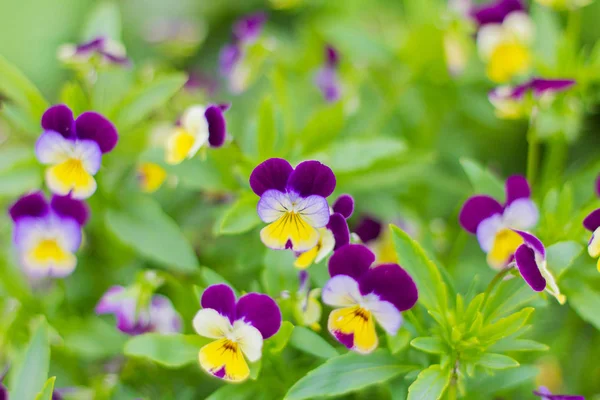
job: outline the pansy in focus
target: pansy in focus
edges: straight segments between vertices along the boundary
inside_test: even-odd
[[[53,193],[64,195],[70,194],[77,199],[84,199],[90,197],[96,190],[97,186],[94,176],[100,168],[103,154],[110,152],[116,146],[118,139],[117,130],[111,122],[99,113],[89,111],[83,113],[74,119],[72,111],[65,105],[60,104],[51,107],[43,114],[41,122],[43,132],[37,141],[35,147],[36,156],[41,163],[50,166],[46,169],[45,178],[46,184]]]
[[[148,301],[144,302],[140,293],[139,287],[135,285],[128,288],[116,285],[108,289],[98,303],[95,310],[96,314],[111,314],[115,315],[117,322],[117,328],[124,333],[131,335],[136,335],[149,332],[155,332],[164,334],[177,333],[181,331],[182,327],[181,317],[174,308],[170,300],[166,297],[159,294],[155,294],[150,297]]]
[[[470,14],[479,26],[477,37],[477,46],[480,56],[487,66],[487,75],[493,82],[505,83],[517,76],[527,73],[532,65],[531,47],[534,34],[534,25],[526,11],[523,2],[519,0],[498,0],[489,4],[477,6],[472,9]]]
[[[523,242],[523,238],[512,229],[527,230],[538,224],[539,214],[537,207],[530,197],[531,193],[528,182],[524,177],[516,175],[508,178],[506,182],[506,203],[502,205],[492,197],[485,195],[476,195],[467,200],[460,211],[459,220],[462,227],[470,233],[475,234],[483,251],[487,254],[488,264],[495,269],[505,268],[513,259],[516,250]]]
[[[35,278],[48,277],[64,277],[72,273],[75,268],[77,261],[75,253],[80,247],[82,238],[82,229],[89,217],[89,209],[85,203],[67,196],[54,195],[49,203],[41,192],[35,192],[23,196],[9,208],[9,213],[14,223],[14,244],[21,264],[25,272],[30,276]]]
[[[326,46],[325,51],[325,65],[317,71],[315,78],[315,83],[321,92],[324,98],[328,102],[334,102],[340,99],[341,91],[341,86],[340,84],[337,70],[339,65],[339,54],[337,50],[331,46]]]
[[[534,391],[533,394],[541,398],[541,400],[585,400],[585,396],[575,395],[561,395],[553,394],[547,388],[542,386],[537,389],[539,390]]]
[[[100,36],[78,45],[66,44],[60,47],[58,53],[58,58],[62,61],[69,64],[81,64],[96,60],[102,65],[111,64],[126,66],[130,65],[130,60],[127,58],[124,46],[120,43],[107,37]]]
[[[550,79],[534,78],[523,84],[514,87],[508,86],[503,86],[493,89],[488,96],[489,100],[495,108],[497,117],[505,119],[513,119],[528,118],[536,104],[542,104],[546,105],[552,102],[555,94],[569,89],[575,84],[575,80],[565,79]]]
[[[364,354],[372,352],[378,346],[378,338],[375,328],[375,320],[389,335],[396,335],[403,322],[401,313],[413,307],[418,298],[417,288],[411,276],[397,264],[384,264],[371,267],[376,257],[366,246],[357,244],[349,244],[336,251],[329,260],[329,273],[331,278],[326,284],[322,292],[323,303],[339,308],[331,312],[328,321],[328,329],[338,341],[349,349]]]
[[[202,149],[207,147],[216,148],[223,146],[226,139],[226,122],[224,117],[224,113],[229,107],[228,103],[218,105],[210,105],[206,108],[201,105],[195,105],[188,108],[184,113],[178,125],[172,132],[167,139],[166,146],[166,162],[173,165],[178,164],[193,157]]]
[[[349,195],[345,194],[338,197],[334,203],[330,213],[330,218],[327,226],[319,229],[319,239],[316,245],[312,249],[302,253],[299,253],[294,265],[298,268],[303,269],[307,268],[314,263],[318,263],[327,257],[335,250],[346,244],[350,243],[350,233],[346,220],[352,215],[354,208],[354,199]]]
[[[261,358],[262,354],[263,341],[278,332],[282,322],[281,312],[275,301],[267,295],[256,293],[249,293],[236,300],[233,290],[225,284],[217,284],[208,287],[204,292],[201,299],[202,309],[198,311],[193,320],[193,326],[199,335],[215,340],[201,348],[199,354],[200,366],[209,373],[219,378],[233,382],[239,382],[248,378],[250,372],[246,359],[251,362],[256,362]]]
[[[258,165],[252,172],[249,180],[251,188],[260,198],[257,207],[258,214],[262,221],[269,224],[261,230],[260,235],[261,239],[266,246],[273,249],[291,249],[296,252],[305,252],[314,248],[318,243],[321,235],[319,229],[326,227],[330,219],[330,210],[326,198],[334,191],[336,184],[335,176],[330,168],[317,161],[306,161],[293,168],[287,160],[276,158],[271,158]]]
[[[308,271],[302,270],[299,274],[299,288],[297,294],[297,300],[294,309],[294,315],[298,325],[307,326],[316,331],[320,331],[321,328],[319,323],[322,313],[322,307],[319,301],[321,294],[321,289],[317,288],[311,290],[310,285]]]
[[[137,176],[140,187],[143,192],[150,193],[157,191],[163,184],[167,177],[167,172],[159,165],[155,163],[149,162],[143,162],[138,166],[137,171]]]
[[[588,254],[592,257],[598,259],[597,264],[597,268],[600,273],[600,208],[593,211],[584,219],[583,224],[586,229],[592,232],[592,234],[588,243]]]

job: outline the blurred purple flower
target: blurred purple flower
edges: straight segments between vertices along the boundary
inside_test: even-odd
[[[575,395],[556,395],[551,393],[550,390],[542,386],[537,390],[532,393],[542,399],[540,400],[585,400],[585,396]]]
[[[509,14],[516,11],[526,11],[525,6],[521,0],[497,0],[487,4],[479,5],[472,7],[470,11],[471,16],[480,26],[488,24],[501,24]]]
[[[77,63],[89,61],[95,55],[99,56],[102,62],[109,64],[115,64],[125,66],[129,66],[132,62],[126,57],[124,47],[119,43],[107,37],[100,36],[86,42],[76,45],[63,45],[59,50],[59,58],[66,62],[75,62]]]
[[[213,97],[218,90],[219,84],[217,80],[204,73],[193,71],[188,72],[188,79],[185,84],[185,89],[191,92],[196,91],[204,91],[208,97]]]
[[[317,71],[315,78],[315,83],[322,93],[323,96],[327,102],[334,102],[340,99],[341,91],[341,85],[340,85],[337,71],[339,64],[339,55],[336,49],[328,45],[325,49],[325,65]]]

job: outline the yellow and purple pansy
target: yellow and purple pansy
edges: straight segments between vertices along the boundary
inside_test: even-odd
[[[140,304],[140,293],[139,288],[135,286],[128,288],[116,285],[108,289],[98,303],[95,309],[96,314],[112,314],[116,317],[117,327],[120,331],[129,335],[136,335],[151,332],[166,334],[177,333],[182,330],[182,323],[181,318],[168,298],[159,294],[154,294],[150,299],[148,304]]]
[[[229,104],[219,104],[206,107],[199,105],[195,105],[190,107],[185,111],[177,125],[167,139],[166,148],[166,163],[175,165],[193,157],[202,149],[206,147],[217,148],[224,145],[226,138],[226,122],[223,113],[229,109]]]
[[[534,395],[539,397],[543,400],[585,400],[585,396],[575,395],[568,395],[552,394],[548,388],[541,386],[537,390],[533,392]]]
[[[330,168],[317,161],[306,161],[301,163],[294,169],[287,160],[276,158],[271,158],[258,165],[251,174],[249,182],[252,189],[260,198],[257,207],[258,214],[262,221],[269,224],[261,230],[260,235],[261,239],[266,246],[273,249],[291,249],[296,252],[305,252],[311,250],[318,244],[320,236],[319,229],[326,227],[330,219],[330,210],[326,198],[334,191],[336,184],[335,176]]]
[[[295,267],[302,269],[307,268],[314,263],[318,263],[342,246],[350,243],[350,233],[346,220],[352,215],[354,208],[354,200],[349,194],[343,194],[337,198],[330,211],[330,218],[327,226],[319,229],[319,239],[316,245],[311,249],[305,252],[299,253],[295,262]]]
[[[325,65],[317,71],[315,78],[315,83],[321,92],[324,99],[328,102],[336,102],[341,97],[341,86],[339,80],[337,71],[339,64],[339,55],[336,49],[328,44],[325,49]]]
[[[250,371],[246,359],[251,362],[257,362],[262,356],[263,341],[278,332],[282,322],[282,315],[276,302],[269,296],[257,293],[248,293],[236,300],[233,290],[225,284],[217,284],[208,287],[202,295],[201,302],[202,309],[198,311],[193,320],[193,327],[199,335],[215,340],[199,349],[199,365],[206,371],[216,377],[232,382],[240,382],[248,378]]]
[[[393,240],[389,230],[384,229],[383,222],[377,218],[371,215],[363,215],[358,221],[352,232],[357,235],[361,242],[369,247],[376,255],[376,262],[381,263],[398,263],[398,257],[395,250]],[[403,220],[399,219],[394,222],[412,236],[416,233],[414,227]]]
[[[488,96],[489,100],[495,108],[496,115],[500,118],[509,119],[529,118],[535,104],[539,102],[546,104],[550,103],[553,99],[555,94],[570,89],[576,82],[570,79],[552,79],[534,78],[525,83],[514,87],[508,86],[497,87],[491,91]]]
[[[470,14],[479,26],[477,37],[477,47],[481,58],[487,65],[487,75],[492,81],[500,83],[508,82],[517,76],[527,73],[532,65],[531,47],[534,34],[534,25],[526,11],[524,4],[521,0],[498,0],[493,3],[477,6],[472,9]]]
[[[459,217],[460,224],[468,232],[476,235],[481,248],[487,255],[488,264],[495,269],[505,268],[513,259],[516,250],[523,242],[523,238],[512,229],[526,230],[531,228],[537,224],[539,216],[537,207],[530,197],[531,193],[527,180],[523,176],[516,175],[508,178],[506,182],[506,203],[502,205],[492,197],[485,195],[477,195],[468,199],[462,207]]]
[[[60,47],[58,52],[58,56],[61,61],[68,63],[78,64],[85,63],[96,57],[101,64],[113,64],[125,66],[130,66],[130,60],[127,58],[124,46],[120,43],[107,37],[100,36],[78,45],[66,44]]]
[[[35,147],[35,152],[38,159],[42,164],[49,165],[45,174],[45,180],[47,185],[52,192],[61,195],[71,194],[75,199],[85,199],[91,196],[96,190],[97,186],[94,176],[100,168],[103,154],[110,152],[116,146],[118,139],[117,130],[111,122],[99,113],[89,111],[83,113],[74,120],[72,111],[65,105],[60,104],[51,107],[43,114],[41,122],[43,132],[37,141]]]
[[[586,229],[592,232],[588,245],[588,252],[590,256],[594,258],[598,258],[597,264],[597,268],[600,273],[600,208],[593,211],[584,219],[583,224]]]
[[[26,274],[33,278],[50,277],[64,277],[72,273],[77,263],[75,252],[79,249],[82,238],[82,229],[89,217],[89,211],[87,205],[82,201],[66,196],[54,195],[49,203],[41,192],[36,192],[22,196],[9,209],[9,213],[14,223],[14,244],[21,264]]]
[[[328,317],[328,330],[341,344],[358,353],[367,354],[375,350],[378,345],[378,338],[375,328],[375,320],[389,335],[395,335],[401,327],[403,321],[401,312],[408,310],[414,306],[418,298],[417,288],[411,276],[397,264],[384,264],[371,267],[376,257],[365,245],[349,244],[336,251],[329,260],[329,273],[331,278],[326,284],[322,292],[323,303],[337,308]]]

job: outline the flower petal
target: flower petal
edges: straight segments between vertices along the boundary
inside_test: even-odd
[[[49,208],[45,198],[41,191],[37,191],[23,196],[16,201],[9,209],[9,213],[13,221],[17,222],[24,217],[32,217],[39,218],[48,216]]]
[[[215,339],[225,338],[232,330],[232,326],[229,320],[226,316],[220,314],[215,310],[211,308],[203,308],[197,312],[192,322],[195,331],[200,335],[204,337]]]
[[[346,220],[352,216],[354,209],[354,201],[353,197],[347,194],[341,194],[333,204],[332,208],[335,213],[340,213]]]
[[[370,269],[360,278],[359,283],[360,292],[364,295],[372,293],[376,294],[381,300],[388,302],[395,306],[400,311],[404,311],[412,308],[418,299],[418,291],[413,279],[403,268],[396,264],[385,264]]]
[[[268,247],[273,249],[280,250],[291,248],[294,252],[304,252],[309,250],[316,246],[319,240],[319,235],[318,230],[307,223],[301,215],[293,212],[285,212],[279,219],[265,227],[261,230],[260,235],[262,242]]]
[[[96,182],[93,177],[84,168],[80,160],[70,159],[62,163],[48,168],[45,175],[47,185],[53,193],[61,195],[66,195],[70,193],[76,199],[84,199],[90,197],[95,191],[97,187]]]
[[[102,158],[102,153],[98,145],[95,141],[91,140],[77,140],[75,144],[74,151],[74,156],[81,161],[83,167],[87,173],[94,175],[98,172],[101,166]]]
[[[81,226],[85,225],[89,218],[89,208],[85,202],[73,198],[69,195],[65,196],[53,195],[50,206],[55,213],[61,217],[66,218],[73,218]]]
[[[121,301],[125,292],[125,288],[122,286],[116,285],[110,287],[103,295],[96,306],[95,311],[96,314],[102,314],[113,313],[117,312],[120,308]]]
[[[600,227],[600,208],[593,211],[583,220],[583,224],[586,229],[593,232],[594,231],[599,227]]]
[[[318,195],[326,198],[334,191],[336,184],[336,178],[331,169],[327,166],[315,160],[300,163],[289,176],[287,187],[302,197],[306,197],[312,195]]]
[[[495,214],[502,214],[502,206],[494,199],[488,196],[482,195],[478,195],[470,198],[466,201],[461,210],[459,216],[459,221],[462,227],[469,232],[475,234],[477,230],[478,225],[484,220]]]
[[[554,93],[564,91],[569,89],[575,85],[576,81],[571,79],[551,79],[533,78],[530,85],[534,92],[534,95],[538,97],[546,93]]]
[[[210,146],[216,148],[221,147],[225,143],[226,135],[226,122],[223,113],[222,109],[218,106],[213,106],[208,107],[205,112],[205,117],[208,124],[209,136],[208,141]]]
[[[23,267],[27,274],[33,277],[42,277],[46,276],[61,277],[69,275],[75,268],[77,260],[74,254],[57,238],[46,239],[45,238],[37,242],[37,243],[21,255],[21,262]]]
[[[271,158],[258,165],[253,171],[250,176],[249,182],[254,193],[261,197],[266,190],[275,189],[281,192],[285,192],[288,179],[293,170],[292,166],[286,160],[278,158]]]
[[[334,249],[335,251],[341,247],[350,243],[350,232],[345,218],[341,214],[337,212],[330,216],[329,222],[327,226],[328,230],[333,234],[335,246]]]
[[[593,232],[593,233],[589,241],[588,246],[588,253],[591,257],[595,258],[600,257],[600,227]],[[600,266],[600,260],[599,262],[598,266],[599,264]]]
[[[378,342],[378,338],[375,329],[374,319],[372,313],[358,306],[354,306],[335,310],[331,312],[328,321],[328,329],[333,336],[342,344],[348,348],[359,353],[364,354],[370,353],[377,348]]]
[[[116,128],[110,121],[100,114],[92,111],[81,114],[75,121],[77,136],[80,139],[88,139],[96,142],[98,145],[102,153],[108,153],[115,147],[118,141],[118,134]]]
[[[382,225],[380,221],[374,218],[367,216],[361,218],[359,222],[354,231],[359,237],[364,244],[377,239],[381,233],[382,229]]]
[[[503,27],[499,24],[489,24],[482,27],[477,34],[476,42],[479,55],[485,61],[489,61],[495,51],[505,39],[506,33]]]
[[[357,281],[351,277],[346,275],[337,275],[339,276],[332,277],[326,284],[322,291],[322,299],[323,303],[336,307],[345,307],[358,305],[362,297],[359,289],[359,285]]]
[[[232,324],[235,319],[235,307],[236,299],[233,291],[227,284],[216,284],[210,286],[203,292],[201,300],[201,305],[204,309],[209,308],[216,310],[220,314],[228,318]]]
[[[181,332],[182,328],[182,321],[180,316],[173,306],[172,302],[166,297],[162,295],[153,295],[150,305],[150,325],[152,331],[164,334],[168,334]]]
[[[193,157],[196,153],[194,149],[199,150],[198,143],[202,145],[203,141],[197,141],[195,136],[183,128],[177,128],[167,137],[166,150],[166,155],[165,160],[168,164],[175,165],[179,164],[187,158]]]
[[[37,139],[35,146],[35,154],[40,163],[47,165],[53,165],[64,161],[70,157],[73,153],[75,144],[75,140],[67,139],[59,133],[55,131],[46,131]]]
[[[528,285],[535,291],[539,292],[544,290],[546,286],[546,281],[542,275],[537,265],[534,250],[526,245],[522,245],[515,251],[515,262],[520,273]]]
[[[242,351],[251,363],[260,359],[262,355],[263,339],[261,333],[257,328],[242,321],[240,319],[234,323],[233,329],[233,333]]]
[[[277,333],[282,323],[282,316],[279,307],[275,301],[267,295],[256,293],[248,293],[239,299],[236,306],[236,320],[242,320],[254,327],[261,333],[263,339],[267,339]]]
[[[551,393],[548,389],[544,387],[540,387],[538,390],[533,392],[533,394],[537,396],[542,397],[542,400],[585,400],[585,396],[573,395],[555,395]]]
[[[497,233],[503,228],[502,217],[500,214],[495,214],[485,219],[480,222],[477,228],[476,235],[481,248],[486,253],[490,252],[493,248],[496,238]]]
[[[520,42],[528,44],[533,41],[535,33],[535,26],[531,18],[526,12],[518,11],[514,11],[507,15],[503,22],[504,29]]]
[[[505,228],[501,228],[495,235],[492,247],[487,255],[487,261],[490,266],[495,269],[499,269],[503,268],[511,262],[514,256],[515,251],[523,242],[522,236],[510,229]]]
[[[531,228],[537,224],[539,217],[539,213],[536,205],[530,198],[520,198],[513,201],[505,208],[503,215],[503,221],[506,226],[519,229],[527,229]]]
[[[506,181],[505,185],[506,195],[506,206],[510,205],[514,201],[518,199],[525,198],[530,198],[531,192],[529,185],[525,177],[518,175],[514,175],[509,177]]]
[[[396,335],[401,326],[403,321],[402,314],[395,305],[387,301],[382,301],[377,300],[368,302],[368,307],[375,319],[384,330],[391,335]]]
[[[318,195],[311,195],[305,198],[297,198],[295,208],[298,214],[302,216],[303,220],[307,222],[311,227],[318,228],[325,227],[329,221],[330,217],[330,210],[326,199]]]
[[[43,115],[41,121],[42,128],[47,131],[53,131],[57,132],[66,138],[74,137],[75,127],[75,123],[71,109],[67,106],[63,104],[59,104],[51,107],[46,110]]]
[[[240,59],[242,54],[240,49],[237,44],[232,44],[228,45],[225,45],[221,50],[219,54],[219,71],[221,75],[225,77],[229,76],[232,72],[235,66]]]
[[[514,230],[514,232],[518,233],[523,239],[526,245],[530,247],[543,259],[545,259],[546,254],[544,245],[537,237],[527,232],[522,231],[518,230]]]
[[[335,251],[331,258],[330,258],[328,267],[330,276],[334,277],[338,275],[346,275],[351,277],[358,281],[362,275],[368,271],[370,266],[375,260],[375,255],[366,246],[357,244],[350,244],[340,248],[339,250]]]
[[[266,191],[262,194],[257,206],[257,212],[262,221],[266,223],[270,223],[275,221],[288,211],[292,210],[293,206],[287,194],[275,189],[271,189]]]
[[[245,42],[251,42],[255,40],[260,34],[262,30],[263,26],[267,19],[266,14],[262,12],[255,13],[245,16],[237,21],[236,22],[233,27],[233,34],[234,38],[238,41]]]
[[[496,23],[502,23],[506,16],[512,12],[517,11],[524,11],[526,6],[519,0],[498,0],[491,3],[481,5],[473,8],[470,13],[472,18],[476,20],[479,25],[482,25]]]
[[[199,356],[199,362],[201,367],[206,371],[216,377],[229,381],[236,382],[240,382],[248,378],[250,372],[241,350],[241,346],[227,339],[220,339],[206,345],[200,349]]]

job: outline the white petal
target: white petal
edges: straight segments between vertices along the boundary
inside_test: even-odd
[[[199,105],[188,107],[182,117],[181,122],[184,129],[195,137],[195,141],[194,144],[190,150],[189,154],[195,155],[202,146],[207,143],[209,136],[209,127],[205,115],[205,108]]]
[[[531,228],[537,224],[539,217],[539,213],[536,205],[530,198],[521,198],[514,201],[504,210],[503,217],[503,221],[506,227],[523,230]]]
[[[479,31],[477,35],[477,46],[480,56],[483,60],[487,60],[491,55],[495,49],[506,37],[506,32],[504,28],[498,24],[489,24],[483,26]]]
[[[366,303],[367,308],[371,311],[373,315],[382,328],[391,335],[395,335],[402,325],[403,319],[400,311],[390,302],[370,299]]]
[[[263,222],[268,223],[274,222],[286,212],[292,210],[292,204],[287,194],[271,188],[263,193],[258,203],[257,210],[259,216]]]
[[[54,165],[64,161],[72,155],[75,142],[64,138],[62,135],[57,132],[51,131],[45,131],[38,139],[35,145],[35,152],[38,159],[42,164]]]
[[[362,297],[359,290],[358,282],[349,276],[345,275],[337,275],[328,281],[322,291],[322,302],[331,306],[344,307],[359,304]]]
[[[477,232],[476,233],[480,246],[484,252],[488,253],[492,248],[494,244],[496,234],[503,226],[502,221],[502,216],[498,214],[495,214],[480,222],[477,228]]]
[[[262,354],[263,339],[259,330],[250,325],[245,323],[241,320],[236,320],[233,327],[233,332],[236,342],[239,344],[242,351],[250,362],[254,362],[261,358]]]
[[[329,221],[330,213],[329,207],[327,201],[324,197],[316,195],[312,195],[305,198],[298,198],[298,199],[295,205],[295,209],[303,218],[308,224],[315,228],[325,227]]]
[[[222,338],[232,331],[232,327],[228,318],[220,314],[215,310],[210,308],[206,308],[198,311],[193,320],[193,326],[197,333],[202,336],[215,339]]]
[[[84,168],[89,174],[94,175],[97,173],[101,166],[102,154],[100,148],[96,142],[91,140],[78,140],[75,145],[74,153],[76,157],[82,160]]]
[[[321,236],[320,239],[321,246],[315,258],[315,263],[319,263],[321,261],[326,257],[333,252],[335,245],[335,239],[332,232],[328,229],[324,228],[320,228],[319,232]]]
[[[535,27],[529,15],[524,12],[518,11],[509,14],[504,20],[502,25],[507,32],[513,35],[516,39],[525,44],[532,43],[533,41],[535,31]]]

